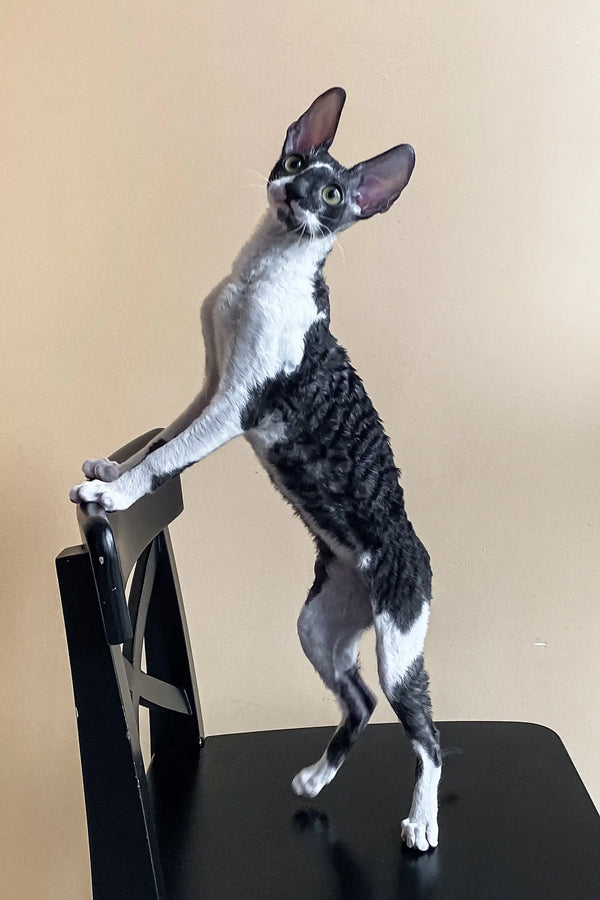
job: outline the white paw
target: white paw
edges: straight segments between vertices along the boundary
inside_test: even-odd
[[[130,498],[122,491],[116,487],[116,481],[111,484],[98,480],[91,480],[78,485],[71,489],[69,496],[71,501],[75,503],[84,502],[93,502],[97,503],[107,511],[127,509],[133,503],[136,498]]]
[[[117,479],[120,474],[120,467],[118,463],[112,460],[104,458],[93,459],[89,459],[83,464],[82,469],[84,475],[89,479],[97,479],[106,482],[111,482]]]
[[[412,820],[408,818],[402,821],[401,826],[401,837],[408,847],[424,851],[437,846],[438,842],[439,829],[435,818],[428,819],[424,817],[421,821]]]
[[[323,758],[316,763],[301,770],[294,778],[292,782],[292,789],[297,795],[312,798],[318,795],[322,788],[332,780],[336,773],[336,769],[327,762],[326,758]]]

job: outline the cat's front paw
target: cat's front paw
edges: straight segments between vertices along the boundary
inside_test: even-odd
[[[96,479],[87,481],[72,488],[69,495],[71,501],[75,503],[86,502],[94,502],[103,507],[106,511],[121,510],[127,509],[137,498],[120,489],[117,481],[110,483]]]
[[[120,474],[120,467],[118,463],[112,460],[105,458],[95,458],[86,460],[82,467],[83,474],[90,480],[97,479],[104,482],[111,482],[116,480]]]
[[[434,817],[428,818],[424,816],[422,820],[404,819],[401,824],[401,837],[408,847],[423,851],[436,847],[438,843],[438,838],[439,832],[437,822]]]

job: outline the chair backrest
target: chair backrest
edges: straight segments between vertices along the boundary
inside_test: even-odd
[[[164,747],[200,747],[203,741],[203,729],[189,637],[168,526],[184,509],[180,481],[176,476],[126,510],[107,514],[98,504],[80,504],[77,513],[83,544],[62,550],[56,562],[73,682],[88,828],[94,900],[134,899],[152,900],[165,896],[153,818],[139,737],[139,705],[149,707],[151,754]],[[159,430],[154,430],[131,442],[110,457],[121,462],[146,444]],[[130,573],[134,572],[128,598],[125,589]]]

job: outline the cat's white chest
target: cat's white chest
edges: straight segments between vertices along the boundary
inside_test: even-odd
[[[250,258],[245,267],[235,268],[231,279],[224,286],[214,308],[213,319],[221,379],[230,385],[238,385],[246,391],[281,373],[290,374],[300,365],[304,354],[306,333],[314,322],[323,317],[316,307],[313,290],[315,267],[314,257],[304,249],[288,248],[284,251],[274,252]]]

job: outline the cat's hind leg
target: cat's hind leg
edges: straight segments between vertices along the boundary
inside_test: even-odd
[[[376,699],[362,679],[359,671],[357,646],[360,636],[373,622],[369,595],[359,571],[352,564],[325,553],[320,554],[315,567],[315,580],[298,620],[298,632],[303,649],[327,687],[335,693],[343,712],[343,718],[322,756],[316,763],[301,770],[292,781],[293,791],[300,796],[313,797],[333,779],[360,733],[364,730],[376,704]]]
[[[428,678],[424,665],[423,646],[429,618],[429,603],[426,599],[409,627],[399,625],[397,615],[390,611],[382,611],[374,615],[379,676],[384,693],[403,726],[417,757],[417,772],[411,807],[408,817],[402,821],[401,836],[408,846],[424,851],[438,844],[437,814],[438,810],[437,792],[441,773],[441,757],[438,731],[433,723]]]

